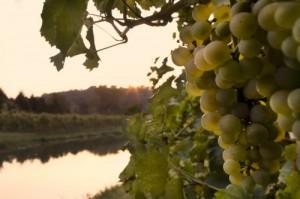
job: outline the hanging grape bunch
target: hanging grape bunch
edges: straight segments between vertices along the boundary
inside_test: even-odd
[[[242,186],[247,192],[252,192],[256,185],[266,188],[271,183],[276,181],[283,157],[294,162],[296,150],[295,143],[300,137],[300,3],[295,1],[282,1],[260,0],[254,3],[250,1],[241,1],[231,5],[224,5],[214,6],[210,4],[201,4],[195,7],[192,14],[194,20],[193,24],[186,25],[181,29],[180,36],[183,45],[172,51],[173,62],[177,65],[185,67],[186,77],[186,89],[189,94],[200,97],[200,108],[203,113],[201,120],[202,127],[218,136],[219,146],[224,149],[223,154],[224,163],[223,168],[225,173],[229,175],[230,184]],[[286,139],[292,143],[283,154]]]

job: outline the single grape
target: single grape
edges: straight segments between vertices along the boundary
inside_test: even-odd
[[[269,172],[262,170],[257,170],[259,171],[255,171],[253,174],[253,178],[256,183],[260,185],[264,186],[268,185],[271,179],[271,176]]]
[[[216,100],[216,91],[214,90],[205,90],[202,95],[200,99],[200,103],[202,108],[207,111],[214,112],[212,111],[216,111],[219,106],[218,102]]]
[[[294,23],[292,31],[293,38],[298,42],[300,42],[300,19],[296,19],[298,20]]]
[[[291,36],[287,37],[287,38],[283,40],[281,47],[281,49],[284,55],[290,58],[297,58],[297,52],[298,44],[296,40]]]
[[[223,106],[230,106],[237,101],[237,94],[235,89],[219,89],[216,94],[216,99],[219,104]]]
[[[271,0],[259,0],[253,5],[252,9],[252,13],[255,15],[257,15],[261,10],[261,9],[270,3],[271,3]]]
[[[297,145],[295,144],[288,144],[290,145],[286,145],[284,151],[284,156],[286,160],[292,160],[290,161],[296,160],[297,156]]]
[[[243,188],[245,190],[250,193],[253,192],[255,186],[255,182],[253,178],[251,176],[247,176],[242,180],[241,185]]]
[[[268,42],[270,45],[272,47],[276,49],[281,49],[282,42],[289,36],[290,36],[290,32],[286,31],[271,31],[267,33],[267,38]]]
[[[216,66],[220,65],[224,63],[228,60],[230,59],[230,50],[226,44],[225,42],[219,41],[212,41],[204,48],[203,55],[206,62],[211,65]]]
[[[248,2],[244,2],[240,1],[242,2],[238,2],[233,5],[231,9],[231,16],[233,16],[239,13],[244,12],[249,12],[251,11],[251,7],[249,3]]]
[[[188,63],[188,62],[192,57],[192,55],[189,49],[184,47],[180,47],[172,51],[171,52],[173,62],[175,65],[182,66]]]
[[[242,127],[242,126],[241,122],[239,118],[231,114],[227,114],[227,115],[222,116],[219,122],[220,130],[225,133],[233,133],[231,132],[239,133],[241,131]]]
[[[248,58],[256,57],[260,52],[262,46],[261,43],[254,39],[250,39],[248,40],[240,40],[240,42],[238,44],[238,48],[240,53],[244,56]]]
[[[294,122],[294,118],[291,116],[287,116],[282,114],[278,114],[277,121],[276,121],[281,130],[288,132],[292,130],[292,126]]]
[[[275,22],[281,27],[287,29],[291,29],[293,26],[295,22],[300,16],[300,4],[297,2],[285,2],[280,4],[277,9],[274,16]]]
[[[213,131],[212,132],[220,130],[219,129],[219,121],[221,117],[221,115],[217,112],[208,112],[204,114],[203,114],[201,118],[201,124],[203,128],[209,131]]]
[[[275,80],[274,76],[268,75],[266,75],[259,78],[256,83],[256,89],[259,94],[264,97],[268,97],[270,96],[277,90],[278,86]]]
[[[191,26],[186,26],[184,27],[180,30],[179,37],[182,42],[188,44],[192,43],[194,40],[194,38],[191,32]]]
[[[216,7],[213,12],[214,17],[216,18],[218,22],[221,22],[228,21],[230,17],[230,7],[227,5],[220,5]]]
[[[221,130],[221,135],[220,135],[222,139],[223,142],[228,145],[234,144],[235,142],[238,138],[239,132],[233,132],[235,131],[229,132],[222,132]]]
[[[250,112],[250,118],[252,122],[266,124],[270,122],[272,122],[273,117],[272,119],[271,111],[268,107],[258,104],[253,107]]]
[[[293,135],[295,136],[297,140],[300,140],[300,120],[296,120],[293,125],[292,128]]]
[[[224,150],[223,155],[224,160],[229,160],[229,159],[237,161],[245,161],[247,158],[247,153],[246,148],[242,146],[237,144],[232,144],[234,145],[230,145],[227,149]]]
[[[290,115],[291,114],[291,110],[288,105],[287,103],[287,99],[289,94],[289,91],[287,90],[281,90],[277,91],[271,96],[270,101],[270,106],[273,111],[280,114]]]
[[[199,89],[196,85],[190,82],[186,82],[186,91],[189,95],[194,96],[201,96],[203,94],[203,90]]]
[[[193,37],[199,40],[204,40],[208,38],[210,34],[211,29],[211,25],[208,22],[204,21],[199,21],[197,22],[192,25],[191,32]]]
[[[219,74],[217,74],[215,78],[215,82],[218,87],[222,89],[227,89],[232,88],[232,87],[234,83],[231,81],[226,80]]]
[[[235,36],[240,39],[250,39],[255,33],[257,29],[257,23],[255,17],[250,13],[245,12],[241,12],[233,16],[233,17],[230,22],[230,30],[234,36]]]
[[[217,87],[215,83],[215,75],[213,71],[205,71],[207,72],[203,72],[203,74],[195,80],[195,83],[199,89],[213,89]]]
[[[289,93],[287,100],[288,105],[291,109],[294,112],[298,112],[296,113],[300,112],[300,88],[299,88],[297,89],[296,89]]]
[[[222,23],[218,23],[215,29],[215,32],[218,37],[223,38],[228,37],[230,35],[229,22],[220,22]]]
[[[222,149],[226,149],[231,145],[226,143],[225,143],[222,138],[222,136],[219,136],[218,139],[218,144]]]
[[[225,173],[229,175],[238,174],[240,173],[240,165],[237,161],[229,159],[230,160],[225,160],[224,164],[223,165],[223,169]]]
[[[268,129],[264,126],[261,124],[255,123],[251,123],[253,124],[248,125],[246,130],[248,141],[250,144],[254,145],[258,145],[264,143],[268,138]]]
[[[192,16],[195,21],[200,21],[207,20],[211,14],[213,10],[213,5],[211,4],[200,4],[194,8],[192,12]]]
[[[239,173],[239,174],[230,175],[229,177],[229,181],[233,184],[236,185],[240,185],[244,178],[244,176],[243,175]]]
[[[204,58],[204,49],[202,49],[198,50],[195,54],[194,58],[194,62],[197,68],[202,71],[207,71],[212,70],[217,67],[214,65],[209,64]]]
[[[186,65],[183,66],[185,66],[185,70],[187,78],[187,79],[191,79],[191,80],[199,77],[202,76],[203,72],[204,71],[200,71],[195,65],[193,61],[194,60],[190,60]]]
[[[274,17],[276,11],[280,4],[278,2],[274,2],[266,5],[259,11],[257,19],[258,19],[258,23],[264,30],[269,31],[277,31],[282,29],[276,24]]]
[[[231,60],[221,66],[218,70],[218,75],[220,75],[222,79],[223,79],[230,82],[235,82],[239,79],[241,78],[241,66],[237,61]]]
[[[252,80],[248,81],[243,90],[243,93],[246,98],[251,99],[259,99],[263,97],[258,93],[258,92],[256,88],[257,86],[256,87],[257,83],[257,80],[255,79],[250,79]]]

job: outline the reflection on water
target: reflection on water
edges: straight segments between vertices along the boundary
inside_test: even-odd
[[[4,162],[0,171],[0,198],[3,199],[81,199],[86,198],[87,193],[92,194],[92,195],[99,191],[116,184],[118,181],[118,175],[129,161],[129,153],[126,151],[120,151],[115,154],[108,154],[104,156],[99,156],[86,150],[76,154],[68,153],[67,155],[57,158],[50,158],[47,163],[42,163],[39,159],[27,160],[22,163],[15,160],[11,162]]]

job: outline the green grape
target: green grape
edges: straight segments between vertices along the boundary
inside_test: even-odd
[[[219,122],[220,130],[224,133],[233,133],[231,132],[237,133],[241,132],[242,126],[241,122],[239,118],[231,114],[227,114],[227,115],[222,116]]]
[[[271,96],[270,101],[270,106],[273,111],[280,114],[289,115],[291,114],[291,110],[288,105],[287,103],[287,99],[289,94],[289,91],[287,90],[281,90],[277,91]]]
[[[274,78],[275,77],[270,75],[266,75],[264,76],[263,76],[258,79],[257,80],[256,85],[256,89],[259,94],[264,97],[268,97],[270,96],[277,90],[278,86]]]
[[[191,32],[191,26],[186,26],[184,27],[180,30],[179,37],[182,42],[188,44],[192,43],[194,40],[194,38]]]
[[[249,193],[253,192],[255,186],[255,182],[253,178],[251,176],[248,176],[244,177],[244,178],[241,183],[241,185],[245,191],[249,192]]]
[[[220,135],[218,138],[218,144],[222,149],[226,149],[231,145],[226,143],[225,143]]]
[[[193,9],[192,14],[192,16],[195,21],[200,21],[207,20],[210,16],[213,10],[213,8],[212,4],[201,4],[197,6]]]
[[[283,131],[278,127],[278,125],[271,123],[273,124],[269,124],[265,126],[268,128],[269,136],[269,138],[272,140],[277,140],[278,137],[279,139],[279,135],[280,137]],[[276,114],[272,112],[274,115],[274,120],[276,120],[277,114]]]
[[[194,57],[194,62],[197,68],[202,71],[207,71],[212,70],[217,67],[214,65],[209,64],[204,58],[204,49],[201,49],[197,51]]]
[[[188,62],[192,57],[192,55],[189,49],[184,47],[180,47],[172,51],[171,52],[172,60],[175,65],[182,66],[188,63]]]
[[[242,131],[244,132],[241,132],[238,139],[238,143],[243,146],[246,147],[250,146],[249,145],[247,138],[246,132]]]
[[[297,52],[298,44],[296,40],[291,36],[287,37],[287,38],[283,40],[281,47],[281,49],[284,55],[290,58],[297,58]]]
[[[300,16],[300,4],[295,2],[283,2],[285,3],[280,3],[280,5],[277,9],[274,16],[275,22],[281,27],[287,29],[292,29],[293,26],[295,22]]]
[[[211,29],[211,25],[208,22],[204,21],[199,21],[197,22],[192,25],[191,32],[194,38],[198,39],[199,40],[204,40],[208,38],[210,34]]]
[[[202,76],[198,77],[195,81],[195,83],[199,89],[211,89],[216,88],[216,85],[214,79],[215,79],[215,75],[213,71],[206,71],[208,72],[203,72]]]
[[[235,131],[229,132],[222,132],[221,130],[221,135],[220,135],[222,139],[223,142],[228,145],[234,144],[235,142],[238,138],[239,132],[233,132]]]
[[[260,168],[261,168],[267,171],[271,174],[273,174],[277,173],[280,169],[281,165],[280,164],[280,160],[276,159],[278,160],[274,160],[262,159],[259,163]]]
[[[216,7],[213,12],[214,17],[216,18],[218,22],[222,22],[227,21],[230,19],[230,7],[227,5],[220,5]]]
[[[231,16],[233,16],[239,13],[244,12],[250,12],[251,10],[250,4],[247,2],[238,2],[234,4],[231,9]]]
[[[293,38],[298,42],[300,42],[300,19],[296,19],[298,20],[294,23],[292,31]]]
[[[299,88],[297,89],[296,89],[289,93],[287,100],[288,105],[291,109],[294,113],[295,112],[299,113],[300,111],[300,88]]]
[[[203,114],[201,118],[201,124],[203,128],[209,131],[215,132],[213,131],[219,131],[219,121],[221,117],[221,115],[217,112],[208,112],[204,114]]]
[[[300,64],[298,60],[297,60],[299,57],[300,59],[300,49],[298,46],[297,50],[297,59],[296,59],[286,57],[284,58],[284,62],[286,66],[292,69],[297,70],[299,71],[300,69]]]
[[[231,175],[240,173],[240,165],[237,161],[229,159],[230,160],[226,160],[223,165],[223,169],[226,174]]]
[[[260,71],[259,77],[261,77],[265,75],[273,75],[276,70],[276,66],[270,62],[265,60],[263,60],[263,64],[261,72]]]
[[[259,99],[263,97],[258,93],[258,92],[256,88],[257,80],[255,79],[251,79],[253,80],[248,81],[245,86],[243,90],[243,93],[246,98],[251,99]]]
[[[270,142],[266,142],[261,146],[260,147],[259,151],[263,160],[275,160],[280,158],[282,150],[280,145],[274,142],[268,141]]]
[[[290,161],[296,160],[297,156],[297,145],[295,144],[288,144],[290,145],[285,146],[284,152],[284,156],[286,160],[292,160]]]
[[[222,79],[223,79],[230,82],[235,82],[241,78],[241,66],[237,61],[231,60],[221,66],[218,70],[218,75],[220,75]]]
[[[261,9],[270,3],[271,3],[271,0],[259,0],[253,5],[252,9],[252,13],[255,15],[257,15],[261,10]]]
[[[238,103],[232,106],[231,111],[231,113],[237,117],[242,119],[246,119],[248,117],[249,113],[249,108],[247,104],[245,103],[239,102],[241,103]]]
[[[185,88],[187,93],[192,96],[201,96],[203,94],[203,90],[199,89],[195,84],[190,82],[186,82],[186,86]]]
[[[215,32],[218,37],[223,38],[228,37],[230,35],[229,22],[220,22],[222,23],[218,23],[215,29]]]
[[[282,114],[278,114],[277,121],[276,121],[281,130],[283,130],[287,132],[291,131],[292,130],[292,126],[294,122],[294,118],[291,116],[287,116]]]
[[[291,89],[296,88],[300,86],[300,80],[299,78],[300,72],[292,69],[290,68],[284,67],[280,67],[276,70],[275,75],[275,79],[278,86],[284,89]]]
[[[193,61],[194,60],[190,60],[186,65],[183,66],[185,66],[185,70],[187,78],[187,80],[193,80],[198,77],[202,76],[203,72],[204,71],[200,71],[195,65]]]
[[[280,4],[276,2],[275,2],[264,6],[259,12],[258,15],[258,23],[262,29],[266,30],[267,31],[277,31],[282,29],[276,24],[274,17],[276,11]]]
[[[230,59],[230,50],[226,44],[225,42],[219,41],[212,41],[204,48],[203,55],[208,64],[215,66],[217,66],[224,63],[228,60]]]
[[[227,89],[232,88],[233,84],[233,82],[223,79],[220,74],[217,74],[215,80],[216,85],[220,88],[223,89]]]
[[[261,160],[261,156],[258,149],[256,148],[254,148],[248,151],[248,156],[251,161],[256,162],[260,161]]]
[[[256,105],[251,109],[250,114],[250,118],[252,122],[266,124],[270,122],[272,122],[272,116],[271,111],[268,107],[261,105]]]
[[[229,176],[229,180],[232,184],[237,185],[239,186],[244,178],[244,176],[242,174],[238,173],[239,174],[234,174]]]
[[[219,104],[223,106],[230,106],[237,101],[237,94],[235,89],[219,89],[216,94],[216,99]]]
[[[251,13],[243,12],[242,12],[235,15],[234,15],[230,22],[230,30],[233,35],[240,39],[250,39],[255,33],[257,29],[257,23],[255,17]]]
[[[250,39],[248,40],[240,40],[240,42],[238,44],[238,48],[240,53],[245,57],[249,58],[256,57],[260,52],[262,46],[261,43],[254,39]]]
[[[248,141],[250,144],[254,145],[258,145],[264,143],[268,138],[268,129],[264,126],[261,124],[255,123],[251,123],[253,124],[248,125],[246,130]]]
[[[263,170],[259,170],[254,172],[253,173],[253,178],[256,183],[260,185],[264,186],[268,185],[271,179],[271,176],[269,172]]]
[[[232,144],[234,145],[231,145],[226,149],[223,151],[223,158],[225,161],[231,159],[231,160],[240,161],[245,161],[247,158],[247,153],[246,148],[242,146],[237,144]]]
[[[219,106],[218,102],[216,100],[216,91],[214,90],[205,90],[202,95],[200,99],[201,108],[202,108],[207,111],[214,112],[212,111],[216,111]]]
[[[281,49],[282,42],[289,36],[290,36],[290,32],[286,31],[271,31],[267,33],[267,38],[268,42],[270,45],[272,47],[276,49]]]
[[[194,57],[195,57],[198,52],[198,51],[202,50],[205,46],[204,45],[201,45],[197,46],[195,49],[194,47],[193,53],[192,53]]]
[[[241,69],[242,73],[246,80],[255,78],[262,70],[263,66],[263,64],[261,60],[257,58],[247,58],[240,61]]]
[[[296,120],[293,125],[292,128],[293,135],[295,136],[297,140],[300,140],[300,120]]]

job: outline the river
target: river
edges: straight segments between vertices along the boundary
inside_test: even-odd
[[[10,162],[3,162],[2,166],[0,169],[0,198],[3,199],[86,199],[88,194],[93,195],[99,191],[112,186],[118,184],[118,175],[128,163],[130,155],[128,151],[119,151],[113,154],[106,154],[101,156],[86,150],[84,150],[77,153],[67,153],[62,156],[54,158],[52,156],[48,161],[43,163],[40,159],[32,159],[21,162],[14,160]]]

